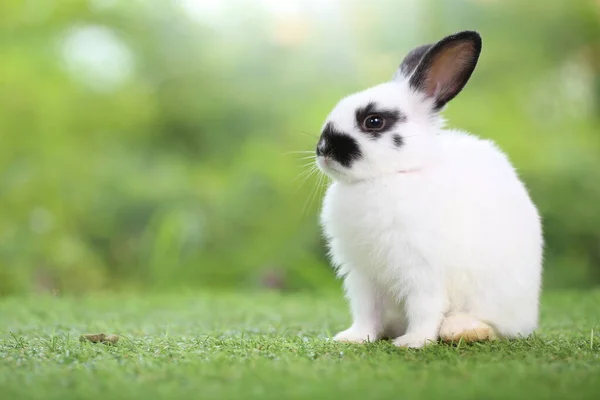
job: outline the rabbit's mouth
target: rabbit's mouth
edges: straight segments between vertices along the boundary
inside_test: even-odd
[[[328,156],[319,155],[318,157],[317,155],[317,163],[319,166],[324,168],[333,167],[334,159]]]
[[[347,174],[342,166],[336,160],[331,157],[327,156],[319,155],[316,159],[317,166],[322,173],[326,175],[335,180],[347,180]]]
[[[339,168],[336,168],[336,162],[332,157],[328,156],[318,155],[316,158],[316,162],[318,167],[320,168],[322,172],[326,173],[329,171],[333,171],[337,173],[342,173]]]

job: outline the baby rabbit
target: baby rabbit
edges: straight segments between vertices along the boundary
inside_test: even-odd
[[[337,334],[333,340],[359,343],[389,337],[396,346],[419,348],[433,341],[468,341],[523,337],[532,333],[537,324],[543,249],[541,221],[536,208],[507,157],[494,143],[457,130],[445,129],[441,111],[465,86],[476,66],[481,50],[481,37],[477,32],[464,31],[444,38],[435,44],[417,47],[406,56],[392,80],[342,99],[328,116],[316,148],[317,164],[321,171],[332,179],[323,202],[321,222],[338,276],[342,276],[353,319],[351,327]]]

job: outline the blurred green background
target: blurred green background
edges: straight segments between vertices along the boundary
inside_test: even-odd
[[[587,287],[600,284],[600,2],[596,0],[453,0],[447,1],[349,0],[188,0],[154,1],[132,0],[1,0],[0,9],[0,295],[37,292],[82,293],[94,290],[175,290],[185,288],[275,288],[283,290],[317,290],[338,286],[328,265],[316,218],[323,187],[317,187],[317,178],[298,179],[306,160],[294,151],[313,150],[324,117],[342,96],[389,79],[407,50],[462,29],[478,29],[485,45],[479,65],[468,87],[445,111],[451,125],[497,141],[513,160],[544,216],[546,243],[545,287]]]

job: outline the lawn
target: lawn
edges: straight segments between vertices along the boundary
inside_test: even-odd
[[[544,294],[540,329],[536,337],[527,340],[458,346],[434,345],[422,350],[397,349],[388,342],[359,345],[336,344],[326,339],[349,323],[346,306],[339,295],[210,293],[167,295],[66,298],[10,298],[0,300],[0,399],[185,399],[416,399],[420,398],[525,399],[600,399],[600,289],[592,292],[560,292]],[[80,333],[117,333],[123,338],[114,346],[79,342]]]

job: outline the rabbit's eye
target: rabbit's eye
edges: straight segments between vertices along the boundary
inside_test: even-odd
[[[374,114],[375,115],[370,115],[365,118],[362,124],[362,128],[365,130],[372,131],[377,131],[382,130],[385,126],[385,120],[382,116]]]

